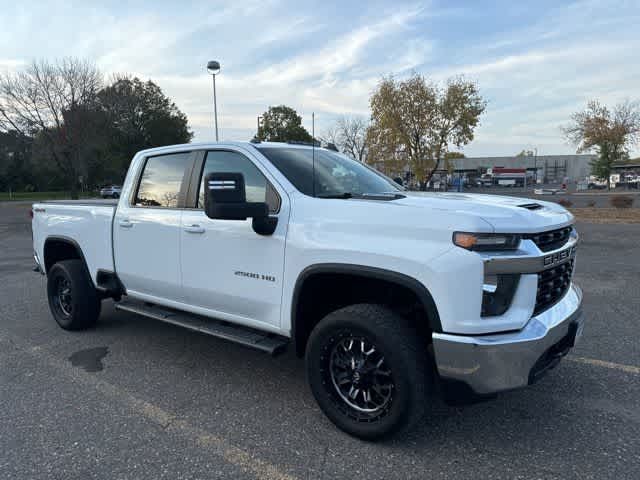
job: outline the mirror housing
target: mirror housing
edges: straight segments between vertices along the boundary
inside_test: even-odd
[[[205,213],[210,219],[231,220],[245,220],[252,217],[252,226],[255,232],[261,235],[269,235],[273,234],[277,225],[277,217],[269,217],[269,210],[266,202],[247,202],[244,177],[241,173],[214,173],[208,174],[205,178]]]

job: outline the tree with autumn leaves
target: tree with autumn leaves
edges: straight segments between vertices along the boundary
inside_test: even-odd
[[[481,114],[485,111],[486,102],[481,95],[476,84],[461,77],[452,78],[443,86],[427,80],[423,75],[415,74],[405,80],[399,81],[391,77],[382,80],[370,98],[371,116],[371,124],[367,133],[368,147],[368,160],[391,175],[401,174],[407,165],[420,181],[427,181],[442,164],[451,145],[459,148],[473,140],[475,129],[478,125]]]
[[[578,153],[590,151],[594,151],[597,155],[595,160],[591,162],[592,174],[606,180],[608,186],[613,164],[629,158],[629,149],[640,142],[640,102],[625,101],[611,109],[596,100],[591,100],[585,110],[574,113],[569,124],[562,128],[564,134],[567,140],[576,146]]]

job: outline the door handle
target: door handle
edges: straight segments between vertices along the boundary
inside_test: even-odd
[[[125,219],[119,221],[119,225],[124,228],[131,228],[133,225],[134,224],[130,221],[131,220]]]
[[[204,233],[205,229],[199,225],[195,224],[194,224],[184,228],[185,232],[189,233],[200,234]]]

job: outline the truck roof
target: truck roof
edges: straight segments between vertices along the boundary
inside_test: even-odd
[[[311,149],[313,146],[309,144],[278,142],[261,142],[239,141],[220,141],[218,142],[212,141],[210,142],[199,142],[183,144],[178,144],[151,148],[140,151],[139,153],[159,153],[169,151],[198,148],[196,149],[202,149],[213,148],[221,146],[229,146],[256,147],[267,148],[282,147],[306,149]],[[323,147],[315,146],[319,149]]]

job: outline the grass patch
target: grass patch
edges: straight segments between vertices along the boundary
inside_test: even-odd
[[[576,220],[588,223],[607,224],[634,223],[632,224],[640,223],[640,208],[590,208],[570,208],[571,213],[575,216]]]
[[[63,200],[71,198],[70,192],[60,191],[54,191],[50,192],[12,192],[11,197],[8,192],[0,192],[0,201],[32,201],[55,200]],[[90,198],[96,195],[89,192],[80,193],[80,198]]]

